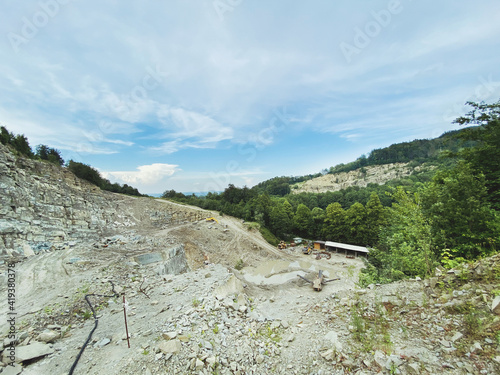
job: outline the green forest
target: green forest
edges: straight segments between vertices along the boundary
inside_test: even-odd
[[[65,166],[78,177],[86,180],[104,190],[110,191],[118,193],[137,196],[141,196],[138,190],[126,184],[122,185],[116,183],[112,183],[107,179],[103,178],[95,168],[83,163],[70,160],[66,163],[62,157],[60,151],[43,144],[36,146],[35,151],[30,147],[27,137],[24,135],[16,135],[9,131],[3,125],[0,129],[0,142],[9,147],[11,150],[19,155],[33,159],[45,161],[60,166]]]
[[[455,123],[468,126],[460,130],[447,133],[436,139],[407,142],[372,151],[368,157],[362,156],[354,162],[335,166],[323,173],[345,172],[372,165],[409,161],[413,166],[426,165],[434,168],[424,168],[408,177],[391,181],[383,185],[370,184],[365,188],[355,187],[336,192],[291,194],[294,184],[316,177],[322,174],[297,177],[277,177],[250,188],[230,185],[222,193],[209,193],[205,196],[185,195],[172,190],[164,191],[163,198],[197,206],[257,223],[264,237],[272,244],[298,236],[312,240],[318,239],[329,240],[370,247],[367,265],[361,276],[361,284],[382,283],[409,277],[425,277],[432,274],[437,265],[452,267],[496,252],[500,241],[500,117],[500,101],[492,104],[467,102],[472,109],[467,115],[456,119]]]

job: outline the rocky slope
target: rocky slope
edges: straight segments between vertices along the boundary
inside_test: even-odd
[[[374,166],[369,166],[352,171],[333,174],[328,174],[292,186],[292,193],[298,194],[303,192],[308,193],[323,193],[329,191],[337,191],[355,186],[362,187],[366,187],[368,184],[373,183],[381,185],[391,180],[409,176],[416,171],[420,171],[423,166],[411,167],[406,163],[394,163]]]

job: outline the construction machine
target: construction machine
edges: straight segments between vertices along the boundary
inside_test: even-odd
[[[214,222],[218,223],[218,220],[213,217],[206,218],[206,221],[209,222]]]
[[[324,280],[323,275],[323,270],[319,270],[318,275],[313,282],[300,275],[297,276],[309,283],[313,285],[313,290],[317,291],[321,291],[322,290],[322,286],[328,282],[339,280],[341,279],[339,278],[332,279],[326,280]]]
[[[281,240],[277,247],[278,247],[278,249],[282,250],[287,248],[287,243],[286,245],[285,241]]]
[[[306,246],[308,247],[303,247],[302,252],[304,253],[302,254],[308,255],[312,253],[313,249],[311,246]]]

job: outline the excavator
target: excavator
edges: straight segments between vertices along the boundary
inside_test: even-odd
[[[218,220],[213,217],[206,218],[206,221],[209,222],[214,222],[218,223]]]

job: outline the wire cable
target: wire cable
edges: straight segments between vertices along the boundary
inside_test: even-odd
[[[85,342],[77,356],[69,372],[69,375],[72,375],[83,353],[91,339],[93,334],[98,326],[98,320],[94,309],[89,299],[90,296],[108,298],[119,297],[119,294],[115,291],[114,287],[115,287],[113,282],[109,280],[110,284],[111,283],[113,295],[107,295],[89,294],[85,295],[85,299],[91,310],[92,314],[94,318],[94,326]]]

